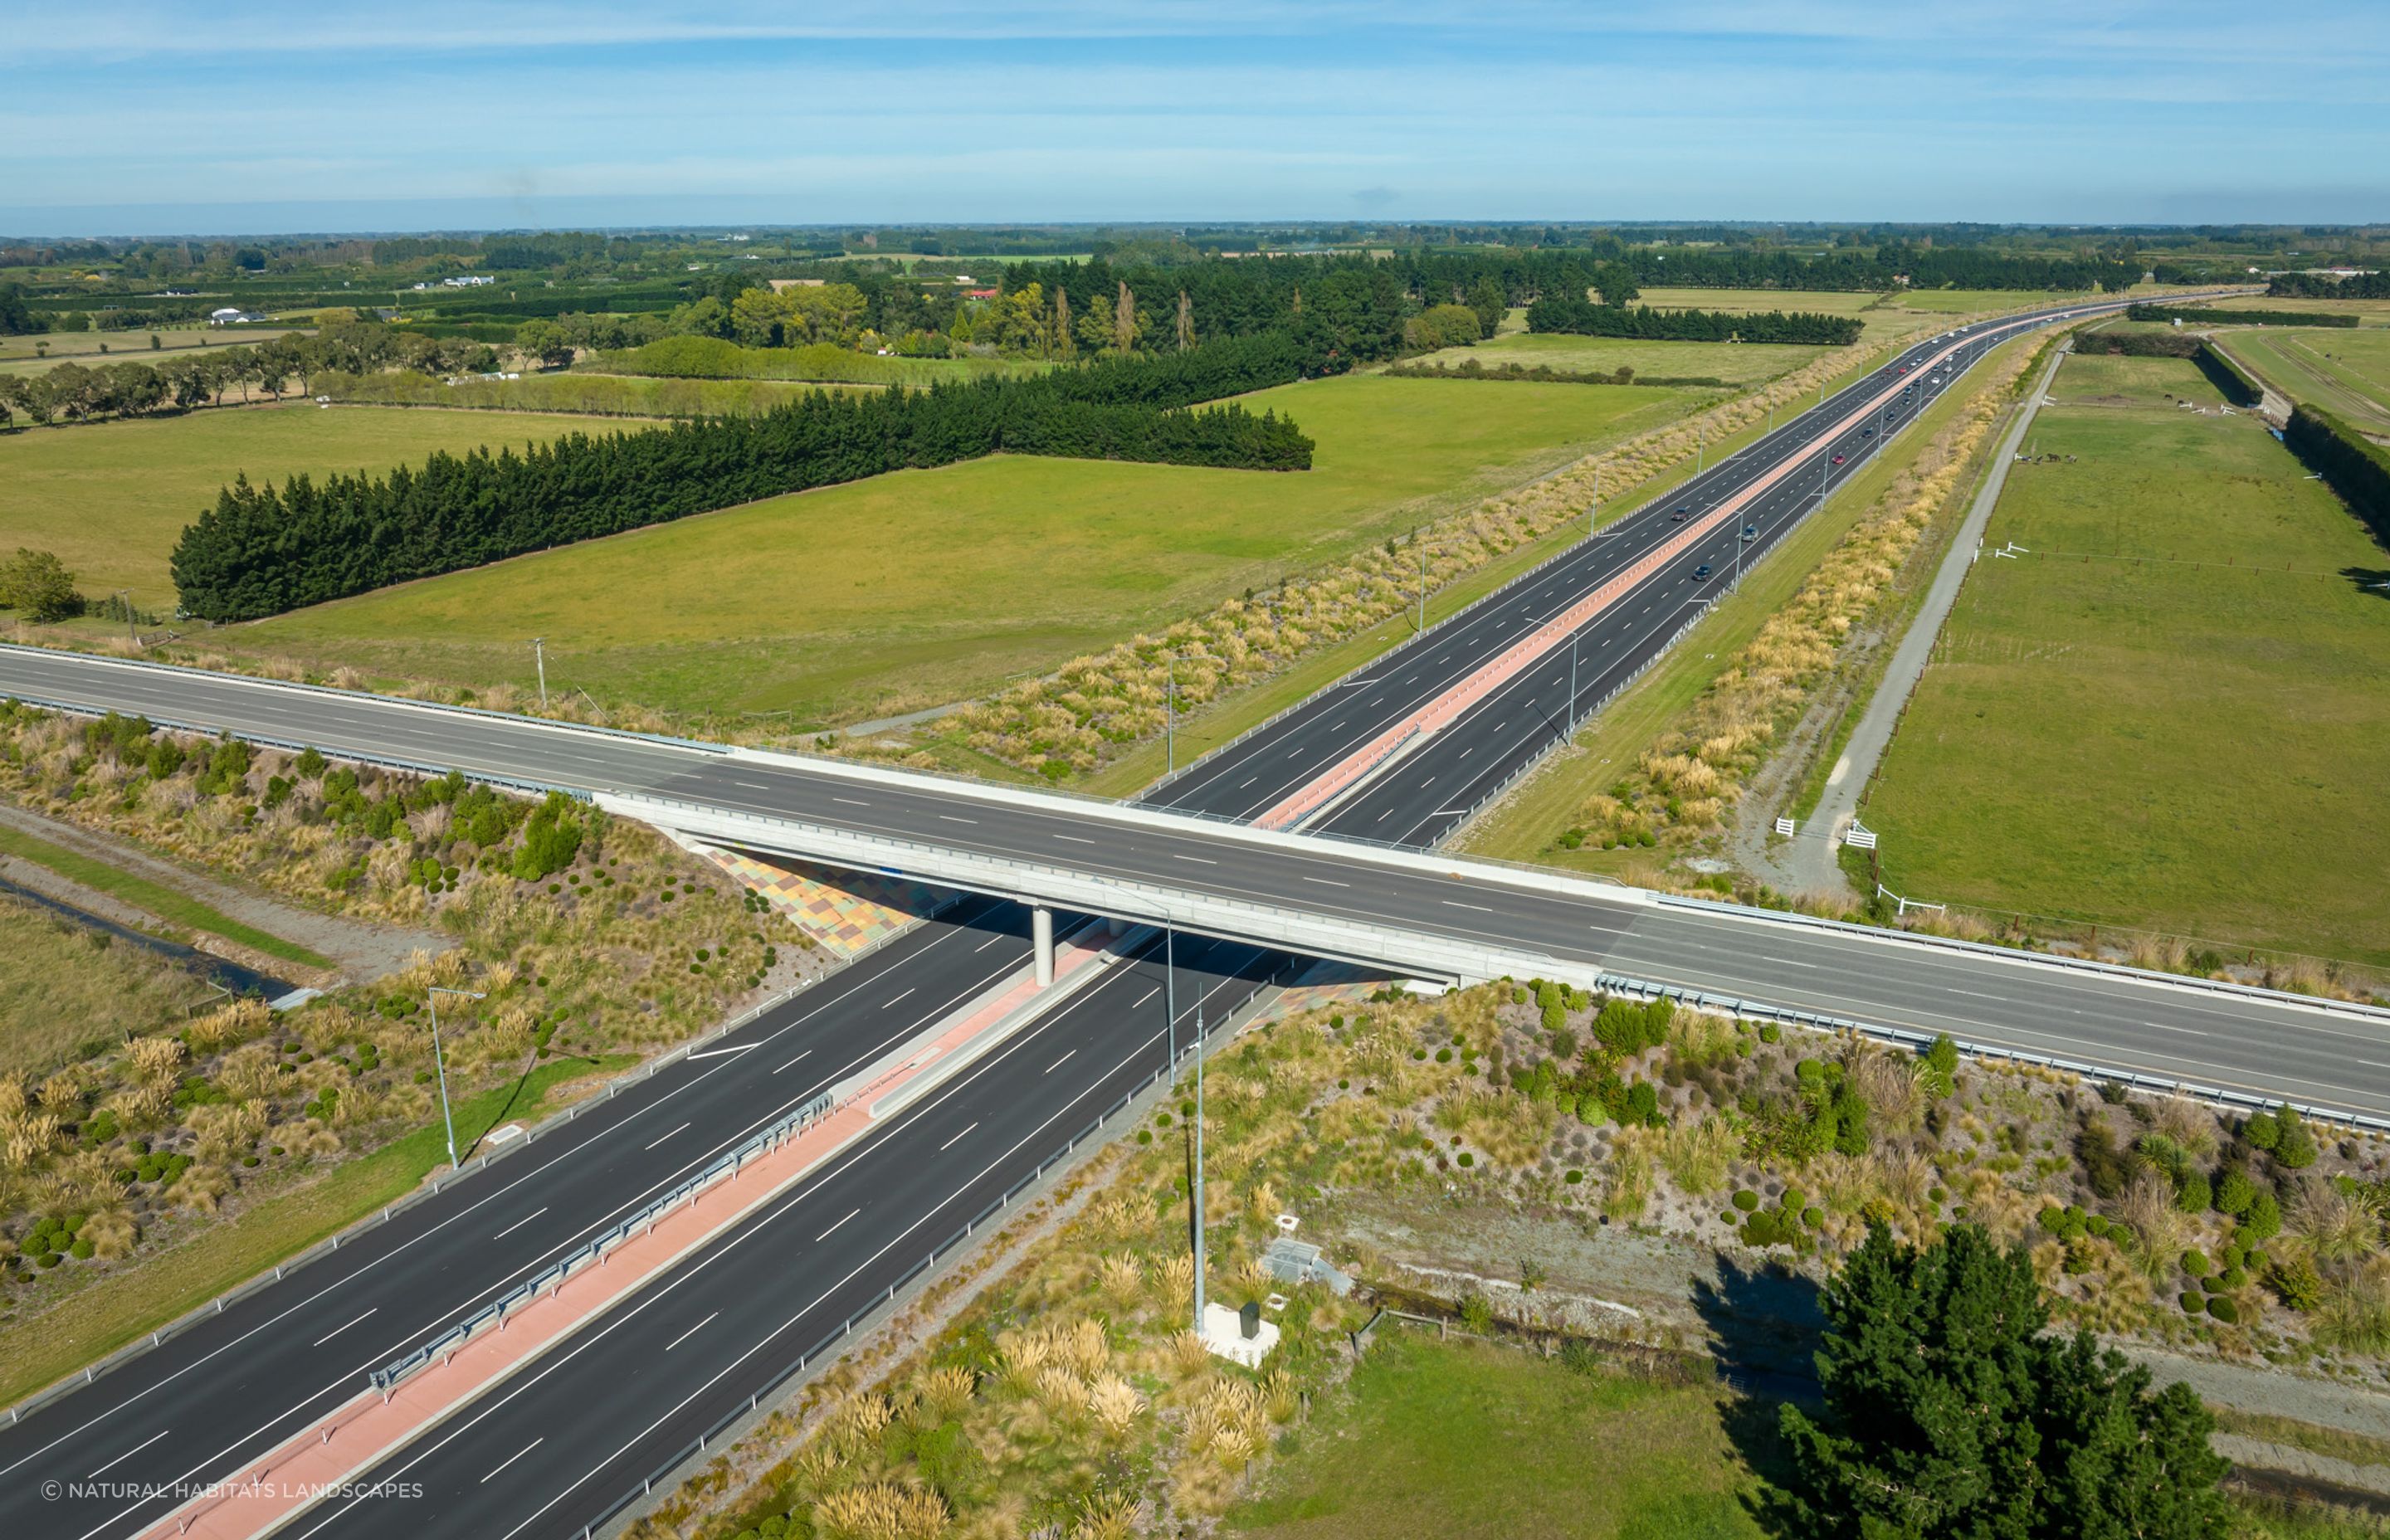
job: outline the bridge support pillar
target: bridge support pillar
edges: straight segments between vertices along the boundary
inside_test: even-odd
[[[1124,934],[1128,927],[1128,923],[1125,919],[1116,917],[1107,918],[1107,933],[1109,937],[1116,939]]]
[[[1043,905],[1033,906],[1032,921],[1035,984],[1041,988],[1050,986],[1054,981],[1055,966],[1052,909]]]

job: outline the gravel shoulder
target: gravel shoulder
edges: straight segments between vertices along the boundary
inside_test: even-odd
[[[186,893],[234,919],[304,947],[340,964],[340,978],[361,983],[403,969],[415,951],[444,952],[454,943],[446,937],[429,930],[373,925],[304,909],[199,872],[129,842],[1,802],[0,824]],[[135,906],[29,861],[0,857],[0,869],[11,881],[118,923],[155,930],[162,922]],[[284,976],[309,971],[284,960],[261,957],[215,936],[194,937],[194,945]]]

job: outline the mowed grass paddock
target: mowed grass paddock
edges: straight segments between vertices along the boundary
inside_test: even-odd
[[[1261,1477],[1257,1491],[1224,1518],[1223,1533],[1280,1540],[1372,1540],[1398,1534],[1450,1540],[1534,1540],[1561,1536],[1648,1540],[1728,1540],[1765,1534],[1745,1505],[1761,1484],[1728,1434],[1730,1417],[1772,1449],[1773,1407],[1743,1407],[1715,1388],[1669,1387],[1611,1373],[1587,1375],[1527,1354],[1474,1343],[1445,1343],[1396,1328],[1381,1333],[1348,1384],[1328,1398]]]
[[[2040,453],[2076,460],[2015,466],[1985,543],[2027,547],[2031,558],[1976,564],[1884,763],[1865,819],[1882,833],[1884,879],[1908,895],[2383,964],[2390,961],[2390,912],[2381,902],[2381,872],[2390,866],[2390,815],[2380,800],[2380,768],[2390,753],[2390,594],[2371,585],[2390,577],[2390,558],[2255,417],[2188,412],[2165,395],[2217,405],[2221,400],[2189,361],[2073,357],[2032,431]]]
[[[199,410],[186,416],[27,430],[0,437],[0,549],[52,549],[76,576],[79,590],[96,601],[122,587],[141,610],[171,614],[175,603],[168,559],[181,533],[240,471],[255,481],[365,470],[379,475],[400,464],[418,464],[433,450],[453,452],[551,439],[572,430],[613,430],[620,425],[546,415],[412,411],[401,408],[321,407],[296,400],[286,405]]]
[[[2363,431],[2390,436],[2390,327],[2353,330],[2235,329],[2220,334],[2217,344],[2283,392],[2344,416]]]
[[[787,496],[380,592],[211,635],[210,645],[473,686],[532,683],[529,637],[545,635],[549,686],[672,710],[791,712],[798,725],[901,711],[968,696],[1394,534],[1677,415],[1706,394],[1569,384],[1471,383],[1343,376],[1245,397],[1249,408],[1290,413],[1318,443],[1314,470],[1267,473],[1008,456]]]

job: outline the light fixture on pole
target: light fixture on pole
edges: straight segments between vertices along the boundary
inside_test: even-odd
[[[547,708],[547,693],[545,680],[544,659],[544,637],[534,637],[533,642],[538,678],[540,707],[544,713]]]
[[[1175,1073],[1176,1059],[1175,1030],[1175,927],[1165,926],[1165,1025],[1167,1065],[1169,1072]]]
[[[1420,541],[1419,528],[1415,526],[1412,539],[1414,545],[1418,547],[1420,559],[1420,570],[1417,630],[1423,633],[1425,628],[1424,615],[1425,592],[1427,581],[1427,557],[1424,545]]]
[[[1175,656],[1166,661],[1165,738],[1166,761],[1166,774],[1175,773]]]
[[[1597,524],[1597,512],[1600,491],[1600,465],[1597,462],[1594,468],[1594,475],[1592,492],[1588,503],[1588,538],[1592,537],[1596,532]]]
[[[444,1074],[444,1059],[439,1034],[436,996],[442,993],[477,1000],[487,998],[483,994],[438,986],[428,986],[427,995],[435,1055],[435,1061],[446,1133],[448,1155],[452,1171],[459,1165],[455,1128]]]
[[[1573,726],[1578,690],[1578,634],[1573,632],[1571,637],[1570,685],[1567,707],[1563,714],[1562,736],[1563,739]]]

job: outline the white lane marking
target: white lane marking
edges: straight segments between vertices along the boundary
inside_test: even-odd
[[[860,1211],[858,1207],[816,1237],[816,1243],[823,1240],[859,1214]]]
[[[968,825],[976,825],[978,820],[948,815],[939,814],[938,817],[943,821],[946,821]]]
[[[2207,1037],[2209,1033],[2192,1029],[2156,1022],[2145,1022],[2144,1025],[2159,1030],[2163,1030],[2182,1034]]]
[[[777,1074],[811,1055],[814,1050],[809,1048],[799,1054],[777,1068],[772,1073]]]
[[[1063,834],[1057,834],[1053,837],[1060,841],[1091,845],[1096,843],[1094,840]]]
[[[974,949],[974,956],[1004,938],[1000,934],[991,937],[978,947]]]
[[[1307,882],[1342,888],[1349,888],[1350,884],[1345,882],[1308,876],[1304,876],[1302,879]]]
[[[833,802],[849,805],[867,807],[872,805],[868,802],[840,796],[833,796]]]
[[[938,1149],[942,1152],[980,1125],[976,1120],[974,1122],[942,1144]]]
[[[1060,1058],[1051,1064],[1044,1073],[1048,1074],[1075,1055],[1077,1049],[1073,1048],[1067,1051]]]
[[[162,1430],[150,1439],[130,1450],[90,1473],[85,1479],[94,1479],[119,1465],[166,1436],[171,1430]]]
[[[881,1009],[890,1008],[906,999],[918,991],[918,985],[908,988],[897,995],[883,1003]]]
[[[683,1056],[688,1059],[700,1059],[734,1055],[745,1052],[762,1045],[755,1042],[719,1048],[690,1052]]]
[[[718,1316],[719,1310],[709,1315],[668,1343],[663,1351],[670,1352]]]
[[[1150,1001],[1157,995],[1161,993],[1160,985],[1148,990],[1148,993],[1134,1003],[1131,1008],[1135,1009],[1141,1007]]]
[[[1442,901],[1445,906],[1455,907],[1489,913],[1493,912],[1489,906],[1466,904],[1447,900]]]
[[[1210,865],[1218,865],[1217,861],[1211,859],[1174,853],[1173,859],[1198,864]]]
[[[1252,785],[1258,776],[1250,776],[1244,781],[1240,783],[1236,789],[1241,789]]]
[[[482,1478],[480,1484],[486,1484],[489,1481],[545,1442],[544,1434],[498,1465]]]
[[[549,1211],[549,1206],[544,1206],[511,1225],[492,1238],[493,1241],[504,1238]]]
[[[2002,1003],[2012,1003],[2009,998],[1981,992],[1952,987],[1949,993]]]
[[[690,1126],[690,1123],[685,1122],[644,1148],[648,1150],[651,1150]]]
[[[741,781],[734,781],[734,785],[749,789],[766,790],[772,789],[766,786],[757,783],[752,783]]]

